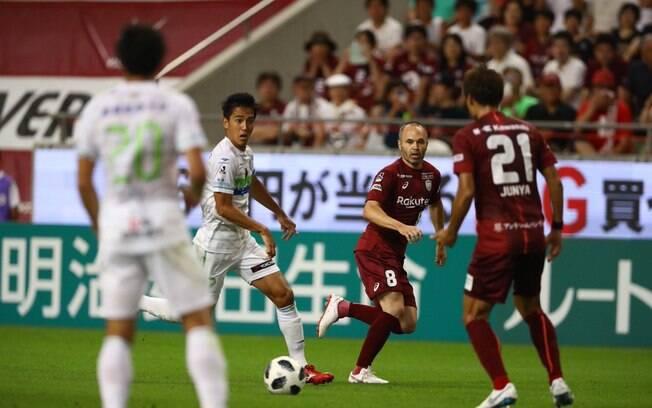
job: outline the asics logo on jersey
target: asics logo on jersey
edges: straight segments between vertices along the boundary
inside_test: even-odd
[[[430,200],[429,198],[421,197],[420,198],[408,197],[398,196],[397,199],[397,203],[398,205],[402,205],[408,208],[414,208],[418,206],[425,206],[429,204]]]
[[[379,289],[380,285],[379,281],[378,283],[377,281],[374,285],[374,292],[375,292]]]
[[[408,187],[409,183],[408,181],[407,181],[403,183],[402,188],[404,190]]]

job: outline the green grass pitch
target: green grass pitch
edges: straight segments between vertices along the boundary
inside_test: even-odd
[[[263,369],[271,358],[285,354],[285,347],[281,336],[265,337],[224,335],[222,341],[229,363],[230,407],[475,407],[486,395],[491,388],[469,345],[410,341],[391,338],[374,365],[375,371],[392,382],[386,386],[346,384],[347,374],[355,361],[362,340],[307,338],[308,358],[320,368],[332,371],[336,376],[335,383],[323,386],[307,385],[299,396],[277,396],[268,394],[262,380]],[[10,327],[0,325],[0,407],[99,407],[95,365],[102,335],[99,330]],[[562,347],[562,355],[566,378],[576,394],[576,406],[596,408],[652,407],[652,350]],[[129,407],[189,407],[198,406],[184,363],[184,338],[179,332],[139,332],[133,349],[135,377]],[[507,369],[519,392],[518,407],[552,407],[545,374],[538,360],[534,348],[527,345],[504,345],[503,350]]]

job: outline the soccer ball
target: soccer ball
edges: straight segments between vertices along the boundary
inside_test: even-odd
[[[274,394],[290,394],[295,395],[299,393],[305,385],[305,377],[304,368],[299,365],[294,359],[286,356],[274,358],[267,366],[264,373],[264,381],[268,391]]]

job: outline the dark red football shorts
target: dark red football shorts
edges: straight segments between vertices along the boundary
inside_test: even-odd
[[[355,257],[360,277],[365,289],[367,296],[377,304],[376,298],[381,294],[387,292],[399,292],[403,294],[404,302],[405,306],[412,306],[416,308],[417,306],[413,288],[409,281],[407,274],[403,267],[403,259],[399,259],[391,257],[387,257],[368,251],[355,251]]]
[[[491,254],[479,254],[475,253],[469,266],[464,289],[466,295],[493,303],[504,303],[513,281],[514,286],[513,294],[529,297],[536,296],[540,293],[541,285],[541,276],[544,268],[545,252],[540,253],[516,254],[495,253]]]

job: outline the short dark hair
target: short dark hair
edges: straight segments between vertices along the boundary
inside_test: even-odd
[[[477,5],[475,0],[456,0],[454,8],[454,10],[457,10],[464,7],[469,9],[471,10],[473,14],[475,14],[477,10]]]
[[[424,2],[428,3],[432,8],[433,6],[434,8],[435,4],[434,0],[416,0],[415,3],[415,4],[420,2]]]
[[[559,31],[552,36],[552,40],[553,42],[557,40],[562,40],[566,41],[568,46],[572,48],[574,45],[574,40],[571,34],[567,31]]]
[[[406,25],[404,29],[403,38],[406,39],[410,36],[415,33],[417,33],[421,34],[424,38],[428,39],[428,34],[426,29],[423,25],[417,24],[409,24],[411,25]]]
[[[594,48],[598,46],[600,44],[606,44],[610,46],[615,49],[617,46],[617,41],[614,35],[613,35],[609,33],[598,33],[595,39]]]
[[[154,75],[161,63],[166,52],[166,48],[164,40],[160,32],[150,26],[141,24],[130,24],[123,28],[116,46],[116,53],[125,71],[130,74],[150,77]]]
[[[542,17],[547,19],[548,21],[552,22],[555,20],[555,16],[553,12],[549,9],[546,8],[535,12],[534,18]]]
[[[389,0],[365,0],[365,8],[368,8],[372,2],[378,2],[382,4],[386,9],[389,8]]]
[[[236,93],[228,96],[226,100],[223,102],[222,107],[223,117],[227,119],[229,118],[235,109],[239,107],[251,109],[256,117],[257,113],[257,105],[255,99],[251,94],[247,93]]]
[[[639,7],[635,4],[631,3],[624,3],[620,8],[618,13],[618,17],[625,13],[624,12],[628,11],[628,10],[633,12],[635,16],[635,21],[639,22],[641,12]]]
[[[469,71],[465,75],[463,85],[464,95],[469,96],[481,105],[495,107],[499,106],[503,98],[503,92],[504,86],[503,79],[499,73],[494,70],[488,68],[483,64]]]
[[[575,18],[581,22],[583,18],[583,14],[581,10],[574,8],[572,8],[565,11],[564,16],[564,20],[565,20],[569,18]]]
[[[372,48],[375,48],[377,45],[377,40],[375,34],[370,30],[366,29],[364,30],[360,30],[356,32],[355,37],[362,35],[366,37],[368,42],[371,44]]]
[[[273,71],[264,71],[259,74],[256,80],[256,87],[258,88],[261,84],[261,83],[265,81],[269,81],[273,82],[278,89],[282,89],[282,81],[280,76],[277,72]]]

